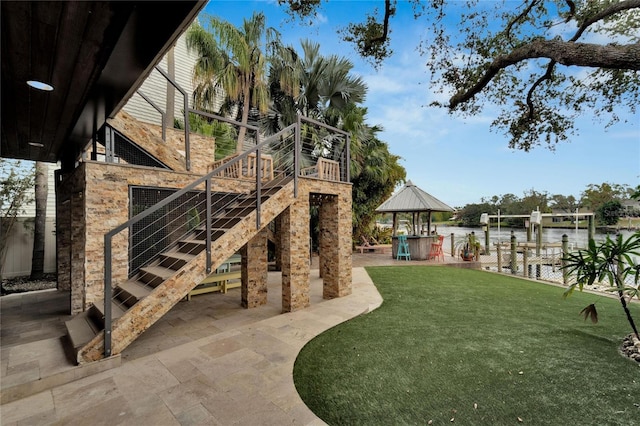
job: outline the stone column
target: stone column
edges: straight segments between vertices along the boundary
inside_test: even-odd
[[[336,196],[328,196],[324,198],[319,210],[320,244],[320,265],[322,269],[323,285],[323,298],[330,299],[351,294],[351,274],[352,270],[351,231],[352,224],[351,215],[351,198],[346,196],[351,194],[341,194]]]
[[[241,266],[242,270],[241,303],[243,308],[252,308],[267,304],[267,274],[268,270],[267,247],[267,230],[263,229],[246,244],[242,250],[242,261]]]
[[[86,230],[84,192],[76,192],[71,195],[71,231],[70,229],[71,245],[70,276],[71,282],[71,314],[76,314],[83,311],[87,308],[85,281],[85,256]]]
[[[71,274],[70,268],[71,254],[71,212],[69,199],[63,200],[61,184],[58,184],[56,191],[56,249],[57,275],[57,290],[71,290]]]
[[[282,312],[290,312],[302,309],[310,305],[310,292],[309,273],[310,269],[309,260],[309,208],[308,193],[304,195],[299,193],[297,201],[289,207],[281,214],[282,220],[281,224],[282,238]]]

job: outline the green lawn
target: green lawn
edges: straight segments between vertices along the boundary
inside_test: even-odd
[[[458,424],[495,425],[526,424],[573,425],[630,425],[640,423],[640,367],[617,353],[621,339],[632,331],[617,300],[578,292],[565,300],[561,298],[563,289],[491,273],[445,267],[377,267],[366,268],[384,299],[381,308],[331,329],[309,342],[301,352],[294,367],[295,384],[305,403],[328,424],[396,425],[407,424]],[[584,322],[578,312],[594,301],[599,311],[599,323]],[[640,322],[640,306],[634,303],[631,308],[636,322]]]

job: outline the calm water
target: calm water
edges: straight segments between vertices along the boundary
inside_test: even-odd
[[[577,230],[573,229],[543,228],[542,239],[543,243],[550,243],[561,242],[563,234],[568,235],[570,247],[586,247],[588,240],[588,233],[586,229],[581,229]],[[502,242],[509,241],[511,236],[512,229],[518,242],[526,242],[526,230],[523,228],[501,228],[499,235],[497,226],[490,227],[490,239],[491,243],[500,241]],[[448,235],[452,233],[457,237],[463,237],[473,231],[484,243],[484,233],[481,228],[469,228],[463,227],[438,225],[437,230],[439,234]],[[596,241],[601,241],[605,240],[607,234],[596,232],[594,236]],[[624,238],[629,237],[634,232],[623,230],[620,231]],[[533,241],[535,241],[535,234],[532,234]],[[609,234],[613,237],[614,234]]]

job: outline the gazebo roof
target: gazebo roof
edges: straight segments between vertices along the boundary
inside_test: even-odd
[[[376,212],[384,213],[397,212],[411,212],[434,211],[453,211],[454,209],[416,186],[409,180],[399,191],[392,196],[376,209]]]

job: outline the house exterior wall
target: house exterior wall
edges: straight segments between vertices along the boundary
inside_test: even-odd
[[[175,68],[175,76],[174,80],[185,90],[189,97],[190,106],[193,91],[192,74],[197,55],[193,53],[188,53],[186,45],[186,32],[177,40],[174,48]],[[153,70],[139,89],[141,91],[164,111],[166,111],[167,87],[167,81],[157,70]],[[161,125],[161,116],[155,109],[138,94],[136,93],[129,100],[125,106],[124,110],[139,120],[152,124]],[[184,98],[180,92],[175,91],[174,108],[176,118],[182,118],[184,109]],[[158,65],[164,72],[168,72],[167,54]],[[173,127],[173,123],[169,122],[166,127]]]

